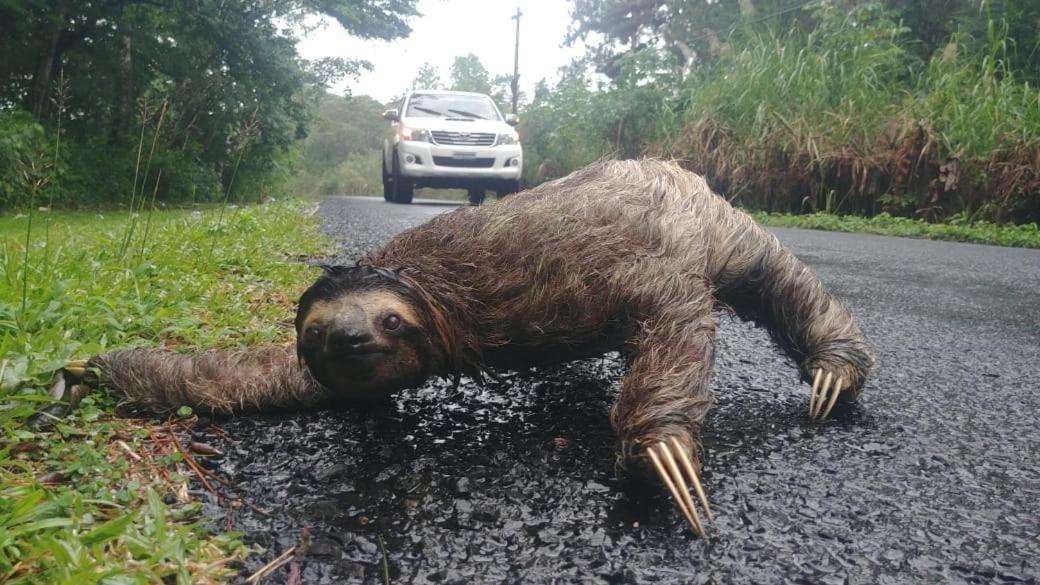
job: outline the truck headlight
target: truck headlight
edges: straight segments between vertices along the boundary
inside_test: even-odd
[[[430,142],[430,134],[429,130],[416,128],[412,128],[404,126],[399,127],[399,134],[401,139],[408,141]]]
[[[497,140],[497,144],[502,145],[511,145],[520,143],[520,138],[516,131],[511,132],[499,134]]]

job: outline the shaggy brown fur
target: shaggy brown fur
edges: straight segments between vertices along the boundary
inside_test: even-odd
[[[675,436],[691,451],[712,400],[709,386],[716,326],[711,312],[718,302],[766,327],[807,376],[818,367],[843,377],[848,386],[841,399],[856,399],[874,360],[848,309],[825,290],[817,277],[773,236],[710,191],[703,179],[668,162],[650,161],[604,161],[491,206],[460,209],[404,232],[360,261],[360,265],[390,276],[406,287],[425,320],[436,357],[431,375],[481,377],[485,371],[594,356],[613,349],[627,349],[629,367],[611,417],[619,437],[619,461],[636,464],[647,446]],[[128,350],[94,358],[104,384],[120,390],[128,399],[153,408],[186,404],[222,411],[307,407],[328,404],[333,396],[297,364],[291,349],[267,348],[239,354],[202,353],[191,359],[148,350]]]

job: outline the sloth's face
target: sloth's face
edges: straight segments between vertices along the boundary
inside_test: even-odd
[[[357,288],[329,283],[327,274],[310,288],[302,299],[296,321],[298,354],[319,382],[346,400],[377,398],[420,383],[427,377],[429,368],[429,343],[418,308],[404,295],[387,288]]]

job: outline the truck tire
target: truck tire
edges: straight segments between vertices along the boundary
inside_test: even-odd
[[[519,180],[504,181],[495,191],[496,193],[496,197],[500,199],[516,193],[520,191],[520,184]]]
[[[392,174],[391,178],[392,186],[392,201],[399,204],[411,204],[413,200],[414,190],[412,184],[406,180],[400,171],[400,165],[396,148],[392,160]]]
[[[382,185],[383,189],[383,197],[386,202],[393,202],[393,184],[391,178],[387,172],[384,164],[381,162]]]

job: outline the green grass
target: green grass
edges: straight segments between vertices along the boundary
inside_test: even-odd
[[[1040,248],[1040,226],[1033,224],[1001,226],[986,222],[966,223],[933,223],[881,214],[870,218],[822,213],[799,215],[753,212],[752,216],[761,224],[771,226],[863,233],[940,240],[978,243],[1002,246],[1030,248]]]
[[[781,32],[753,28],[734,34],[717,67],[692,75],[685,81],[688,98],[686,130],[668,151],[750,208],[784,212],[800,210],[809,204],[813,209],[870,216],[879,211],[950,221],[959,213],[992,221],[1030,223],[1040,217],[1035,195],[1040,186],[1035,157],[1040,150],[1040,90],[1010,65],[1014,52],[1004,24],[990,20],[987,38],[974,39],[962,34],[952,36],[948,45],[923,63],[911,50],[913,33],[875,3],[862,3],[848,10],[831,2],[819,6],[815,27],[809,32],[795,28]],[[953,229],[949,238],[968,237],[965,230]],[[892,193],[915,193],[918,197],[893,199]]]
[[[287,341],[292,337],[291,318],[295,298],[314,277],[314,269],[295,261],[298,254],[325,254],[331,249],[298,202],[228,210],[217,229],[218,210],[155,212],[146,242],[140,229],[123,257],[119,253],[130,219],[129,214],[36,214],[31,235],[24,313],[22,287],[26,217],[0,218],[0,427],[0,583],[75,583],[214,582],[234,574],[234,566],[248,551],[235,533],[211,534],[198,516],[201,506],[188,496],[187,485],[192,473],[170,438],[171,431],[191,424],[190,418],[169,424],[113,417],[111,400],[94,395],[51,432],[33,432],[24,422],[40,406],[49,374],[70,359],[85,357],[118,347],[142,345],[177,348],[228,347]]]

